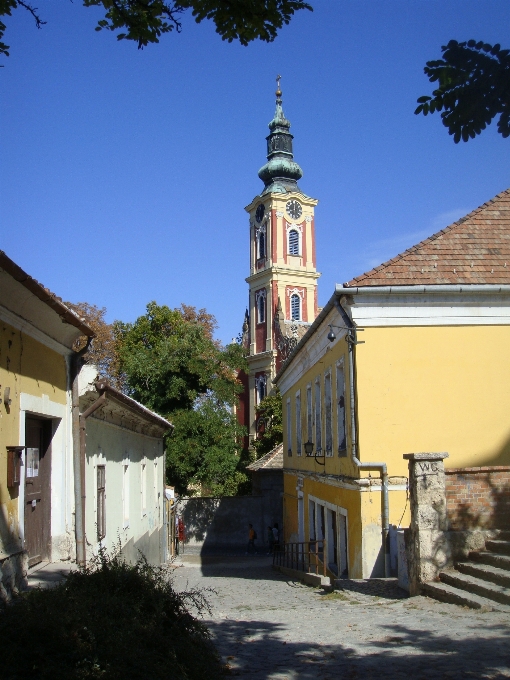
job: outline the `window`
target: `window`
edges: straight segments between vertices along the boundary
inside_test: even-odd
[[[295,403],[296,427],[296,452],[299,457],[302,453],[302,448],[301,409],[301,405],[300,392],[296,392]]]
[[[291,320],[301,320],[301,300],[299,294],[293,293],[290,298],[291,304]]]
[[[295,229],[291,229],[288,233],[288,251],[290,255],[299,255],[299,232]]]
[[[266,245],[265,232],[261,231],[258,234],[258,259],[262,259],[266,257]]]
[[[129,528],[129,522],[130,488],[129,470],[130,466],[128,461],[125,461],[123,467],[123,524],[124,528]]]
[[[257,405],[263,400],[266,395],[266,375],[259,375],[255,380],[257,399]]]
[[[286,404],[286,426],[287,426],[286,430],[288,451],[288,455],[291,456],[292,454],[292,440],[291,417],[292,416],[291,409],[291,401],[288,397]]]
[[[98,465],[97,468],[97,537],[99,541],[105,538],[106,532],[105,503],[105,465]]]
[[[325,447],[326,451],[325,455],[331,457],[333,454],[333,444],[332,421],[332,394],[331,375],[331,371],[325,374],[324,385],[324,398],[325,402],[324,406],[325,410]]]
[[[312,390],[311,385],[308,384],[306,394],[307,416],[307,441],[312,443],[313,439],[312,424],[313,422],[312,405]]]
[[[320,377],[317,377],[315,384],[315,447],[316,453],[322,452],[322,415],[321,392],[321,384]]]
[[[344,372],[343,363],[338,363],[336,369],[336,387],[337,409],[337,431],[338,451],[339,455],[345,455],[346,447],[345,409],[345,389]]]
[[[261,290],[256,295],[256,300],[258,316],[258,323],[263,323],[266,319],[266,290]]]
[[[142,516],[145,516],[147,512],[147,468],[146,461],[143,461],[141,465],[141,502]]]

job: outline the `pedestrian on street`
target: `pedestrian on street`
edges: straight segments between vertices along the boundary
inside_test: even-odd
[[[250,522],[249,526],[248,543],[247,550],[246,554],[251,554],[255,553],[256,555],[255,546],[255,541],[257,537],[257,535],[254,529],[253,530],[253,526]]]
[[[268,526],[267,529],[268,553],[268,555],[273,553],[274,545],[274,535],[271,526]]]
[[[272,528],[273,537],[274,541],[273,550],[278,550],[279,548],[279,530],[278,523],[274,523],[273,530]]]

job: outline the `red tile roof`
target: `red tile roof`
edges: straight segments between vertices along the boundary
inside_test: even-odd
[[[510,189],[507,189],[489,201],[456,222],[372,270],[353,279],[344,285],[348,287],[378,286],[460,284],[510,284]]]

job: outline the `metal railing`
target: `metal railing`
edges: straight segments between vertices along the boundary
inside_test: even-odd
[[[273,553],[273,566],[279,566],[315,574],[327,575],[327,547],[325,539],[321,539],[305,542],[285,543],[281,546],[275,546]]]

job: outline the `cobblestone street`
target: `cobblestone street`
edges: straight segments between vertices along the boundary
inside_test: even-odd
[[[423,597],[405,598],[402,591],[381,581],[365,582],[346,582],[347,590],[330,593],[292,581],[272,569],[270,558],[259,556],[248,558],[232,556],[228,562],[219,557],[205,557],[202,565],[198,556],[185,557],[175,565],[173,580],[177,590],[195,587],[215,589],[208,596],[213,611],[212,616],[205,619],[224,661],[230,667],[232,676],[251,678],[255,680],[357,679],[413,677],[413,680],[437,678],[510,678],[510,618],[508,614],[478,611],[441,603]]]

